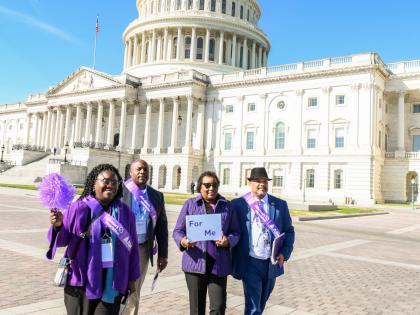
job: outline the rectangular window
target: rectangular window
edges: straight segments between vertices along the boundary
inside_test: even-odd
[[[336,95],[336,105],[339,106],[345,105],[345,95]]]
[[[256,107],[255,103],[248,103],[248,112],[255,112]]]
[[[244,175],[243,186],[246,186],[248,183],[248,178],[249,178],[251,173],[251,169],[249,168],[244,170]]]
[[[225,110],[226,113],[233,113],[234,110],[233,105],[226,105]]]
[[[335,131],[335,148],[344,148],[344,128],[336,128]]]
[[[343,171],[341,170],[335,170],[334,173],[334,189],[342,189],[343,187]]]
[[[283,188],[284,182],[284,174],[283,169],[275,169],[273,173],[273,188]]]
[[[240,19],[243,19],[243,15],[244,9],[242,5],[241,4],[240,11]]]
[[[307,131],[307,148],[316,148],[316,131],[317,130],[311,129]]]
[[[420,151],[420,135],[414,135],[413,138],[413,151],[416,152]]]
[[[222,0],[222,13],[225,14],[226,14],[226,0]]]
[[[223,169],[223,175],[222,184],[225,185],[229,185],[230,183],[230,168],[227,168]]]
[[[413,104],[413,113],[420,113],[420,104]]]
[[[246,149],[249,150],[253,150],[254,148],[254,137],[255,133],[252,131],[248,131],[246,134]]]
[[[315,170],[313,169],[307,169],[306,172],[306,188],[314,188],[315,186]]]
[[[311,97],[309,98],[308,99],[308,107],[317,107],[318,105],[318,98],[316,97]]]
[[[231,15],[231,16],[235,17],[236,15],[236,3],[234,2],[232,2]]]
[[[216,11],[216,0],[211,0],[211,4],[210,9],[213,13],[214,12]]]
[[[231,150],[232,148],[232,133],[227,133],[225,134],[225,138],[224,149],[227,150]]]

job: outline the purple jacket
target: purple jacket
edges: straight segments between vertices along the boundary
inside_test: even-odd
[[[65,256],[72,255],[78,241],[80,233],[86,232],[88,224],[88,220],[91,215],[91,210],[83,201],[78,200],[71,204],[68,210],[63,213],[63,224],[58,233],[51,227],[48,233],[48,238],[50,245],[47,255],[47,259],[53,259],[57,248],[67,246]],[[88,247],[89,243],[87,239],[81,240],[77,253],[74,256],[71,265],[71,272],[69,275],[68,284],[75,286],[85,287],[88,281],[93,287],[93,292],[100,292],[100,294],[86,294],[89,299],[101,298],[102,294],[102,283],[92,283],[91,279],[102,279],[102,270],[101,259],[91,259],[94,257],[88,257]],[[137,248],[135,247],[129,252],[123,244],[117,239],[115,248],[114,259],[114,271],[113,276],[115,289],[122,294],[126,293],[128,286],[128,281],[134,281],[140,277],[139,266],[139,257]],[[134,215],[124,203],[119,200],[115,200],[111,206],[118,206],[118,216],[117,220],[123,225],[129,234],[134,244],[137,244],[137,238],[135,220]]]
[[[173,237],[177,245],[183,253],[182,260],[182,269],[184,272],[199,273],[204,274],[206,271],[206,263],[205,259],[206,253],[206,241],[197,242],[195,247],[188,249],[183,248],[180,243],[183,237],[186,236],[186,215],[194,215],[207,214],[201,194],[196,197],[187,200],[184,204],[179,215],[175,228],[173,232]],[[231,249],[238,243],[240,236],[240,228],[236,213],[233,210],[229,201],[220,196],[216,204],[215,213],[221,213],[223,234],[228,237]],[[228,248],[217,247],[216,260],[215,260],[217,275],[221,277],[231,274],[232,270],[231,250]]]

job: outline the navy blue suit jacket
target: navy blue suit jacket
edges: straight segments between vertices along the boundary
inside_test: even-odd
[[[244,274],[246,273],[249,261],[249,253],[250,249],[249,238],[251,226],[251,210],[243,197],[236,199],[232,200],[232,207],[237,213],[239,219],[241,230],[241,237],[239,243],[232,249],[233,259],[233,277],[237,279],[242,279]],[[280,199],[271,195],[268,195],[269,211],[270,219],[274,222],[281,233],[285,232],[285,237],[281,251],[286,261],[290,258],[293,248],[295,237],[294,229],[286,201]],[[269,274],[269,278],[277,277],[283,274],[284,270],[283,266],[272,265],[270,261]],[[271,239],[274,239],[273,234]]]

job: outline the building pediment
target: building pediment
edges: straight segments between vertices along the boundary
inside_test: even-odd
[[[120,87],[124,85],[119,81],[110,75],[100,72],[90,68],[82,67],[73,73],[68,77],[56,85],[49,89],[47,96],[57,95],[76,94],[82,92],[94,91],[94,90],[111,88]]]

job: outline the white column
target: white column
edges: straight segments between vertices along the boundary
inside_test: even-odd
[[[92,139],[90,139],[91,131],[92,111],[92,103],[88,101],[87,106],[86,124],[85,132],[84,141],[88,142]]]
[[[155,62],[156,58],[156,29],[153,29],[152,38],[151,49],[151,53],[149,54],[149,58],[150,62]]]
[[[190,55],[190,61],[194,61],[196,56],[196,48],[197,44],[196,35],[196,28],[193,27],[192,30],[191,40]]]
[[[60,148],[64,146],[63,140],[64,124],[64,112],[62,112],[60,108],[58,109],[59,115],[59,123],[58,140],[57,147]]]
[[[204,53],[205,59],[204,57],[204,62],[207,63],[209,62],[209,52],[210,36],[210,29],[207,28],[206,30],[205,47],[204,45],[205,51],[205,55]]]
[[[232,45],[232,55],[231,60],[232,64],[230,64],[234,67],[236,67],[236,51],[237,43],[236,34],[233,34]]]
[[[25,133],[24,144],[29,144],[29,138],[31,129],[30,127],[32,116],[32,114],[30,113],[28,113],[26,119],[26,126]]]
[[[55,129],[54,136],[53,147],[58,148],[59,148],[59,140],[60,130],[62,125],[60,125],[61,113],[60,108],[57,108],[56,111],[56,116]]]
[[[243,69],[248,69],[248,51],[247,38],[244,38],[243,45],[243,59],[242,57],[243,61]]]
[[[133,64],[136,65],[138,64],[138,36],[136,35],[134,36],[134,40],[133,57]]]
[[[164,98],[161,98],[160,101],[159,111],[158,128],[157,143],[155,151],[155,153],[160,153],[160,150],[163,146],[163,135],[164,121],[165,105]]]
[[[45,147],[46,147],[46,141],[45,143],[46,134],[47,116],[47,112],[44,112],[43,115],[42,120],[42,124],[40,132],[40,138],[39,140],[40,146]]]
[[[100,143],[104,142],[103,141],[102,134],[103,136],[102,129],[103,111],[103,102],[99,100],[98,105],[97,123],[96,126],[96,137],[95,141],[97,145]]]
[[[32,131],[33,137],[32,145],[37,146],[38,140],[38,136],[39,122],[39,118],[37,113],[35,113],[34,116],[34,123]]]
[[[181,49],[181,42],[182,32],[181,27],[178,27],[177,42],[176,60],[177,61],[181,60],[180,59]]]
[[[222,30],[220,33],[219,51],[219,58],[218,62],[219,64],[223,64],[223,59],[224,49],[223,51],[224,43],[224,33]]]
[[[404,152],[405,150],[405,129],[406,131],[405,122],[405,93],[406,92],[402,91],[399,93],[398,104],[398,151]]]
[[[82,119],[81,104],[77,104],[76,107],[75,127],[75,135],[74,142],[80,142],[81,140],[81,127]]]
[[[56,132],[55,127],[56,129],[56,114],[53,110],[51,113],[50,134],[50,136],[48,144],[48,145],[51,149],[54,145],[55,136]]]
[[[263,49],[261,45],[259,47],[258,59],[257,63],[259,68],[263,67],[262,66],[262,57]]]
[[[113,147],[113,140],[115,121],[115,101],[113,100],[111,100],[109,104],[109,117],[107,135],[107,146],[109,147]]]
[[[152,100],[147,100],[146,111],[145,129],[144,134],[144,142],[143,147],[141,151],[142,154],[147,154],[147,151],[149,147],[150,137],[150,128],[151,112]]]
[[[66,110],[65,130],[64,133],[64,145],[68,144],[69,143],[71,128],[70,123],[71,125],[71,120],[72,110],[71,105],[67,105]]]
[[[178,126],[179,106],[179,98],[177,98],[179,97],[173,98],[173,109],[172,122],[171,139],[171,143],[169,151],[169,153],[174,153],[178,145],[177,141],[178,135]]]
[[[126,99],[122,99],[121,106],[120,125],[119,147],[119,148],[121,152],[122,151],[125,149],[125,142],[127,123],[126,124],[127,112],[127,101]]]
[[[187,96],[187,102],[188,106],[187,109],[186,134],[185,139],[185,144],[183,149],[183,153],[190,154],[191,150],[191,143],[192,123],[193,103],[193,97],[191,96]]]
[[[128,64],[128,68],[132,66],[133,64],[133,53],[132,51],[133,47],[132,40],[133,39],[129,38],[128,43],[128,59],[127,57]]]
[[[136,148],[137,130],[137,126],[139,118],[139,105],[140,104],[136,103],[134,105],[134,112],[132,130],[131,149],[134,153],[134,151]]]
[[[48,108],[46,123],[45,128],[44,141],[44,145],[46,149],[49,148],[50,131],[51,119],[51,112]]]
[[[140,62],[138,63],[142,64],[145,63],[145,52],[146,46],[145,48],[146,42],[145,44],[146,35],[144,31],[143,32],[142,34],[141,49]]]
[[[205,108],[204,101],[201,102],[198,107],[197,122],[197,133],[196,131],[197,139],[197,149],[201,150],[200,151],[200,153],[202,153],[204,148],[204,114]]]
[[[164,31],[163,48],[163,60],[165,63],[168,59],[168,45],[169,47],[168,38],[168,28],[165,28]]]
[[[128,42],[125,42],[125,46],[124,61],[124,69],[128,68],[127,67],[128,50]]]
[[[267,65],[267,56],[268,58],[267,54],[267,50],[265,49],[264,49],[263,58],[263,66],[266,67]]]
[[[256,67],[256,43],[254,40],[252,43],[252,48],[251,65],[251,69],[255,69]]]
[[[157,38],[156,60],[158,62],[162,61],[161,60],[162,48],[162,39],[159,35]]]

